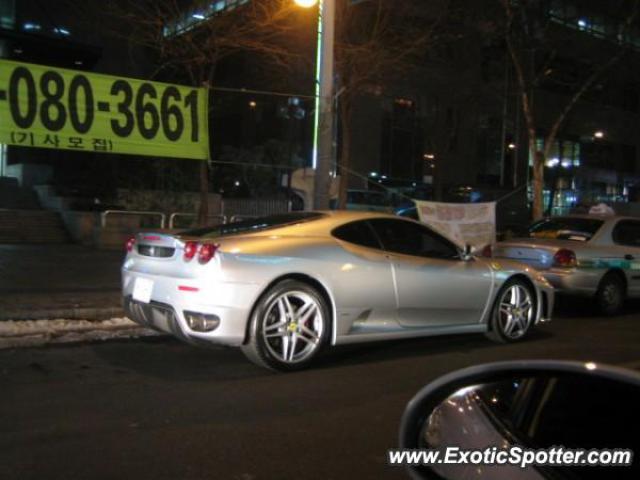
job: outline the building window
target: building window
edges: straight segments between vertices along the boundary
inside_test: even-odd
[[[637,163],[637,153],[635,145],[621,145],[621,153],[622,157],[621,162],[621,167],[619,170],[624,173],[631,174],[635,174],[638,172]]]
[[[581,166],[581,146],[579,142],[565,139],[556,139],[546,159],[546,167],[552,168],[560,166],[566,169]],[[541,137],[536,138],[536,151],[543,151],[545,147],[545,140]],[[533,158],[530,153],[529,166],[533,167]]]
[[[0,0],[0,28],[7,29],[13,29],[15,25],[15,0]]]
[[[640,50],[640,30],[635,26],[630,29],[624,34],[621,33],[622,26],[626,20],[609,15],[605,12],[595,12],[590,4],[584,5],[588,2],[580,2],[576,0],[552,0],[549,5],[548,14],[550,20],[570,28],[585,32],[595,37],[606,39],[618,43],[629,45],[635,49]]]
[[[606,170],[611,170],[615,169],[615,165],[614,161],[615,157],[615,152],[612,144],[604,142],[595,142],[591,143],[585,143],[583,146],[583,164],[586,166]]]
[[[28,31],[39,31],[41,30],[41,26],[39,24],[31,22],[27,22],[23,24],[23,30]]]
[[[196,7],[194,7],[187,11],[178,19],[164,26],[163,31],[163,35],[167,37],[184,33],[196,27],[203,22],[207,21],[212,17],[224,11],[229,11],[248,3],[251,0],[216,0],[208,2],[201,3]]]

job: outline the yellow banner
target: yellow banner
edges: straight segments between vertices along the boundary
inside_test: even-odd
[[[0,143],[22,146],[193,159],[209,159],[208,118],[208,93],[207,89],[138,80],[4,60],[0,60]]]

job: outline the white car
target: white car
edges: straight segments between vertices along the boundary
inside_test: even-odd
[[[572,215],[559,217],[551,217],[536,222],[529,227],[527,238],[520,238],[498,243],[493,252],[493,257],[517,260],[538,269],[559,293],[595,298],[598,307],[604,314],[614,314],[620,311],[627,297],[640,297],[640,219],[635,217],[586,215]]]
[[[419,222],[379,213],[336,211],[291,213],[196,230],[178,235],[143,233],[131,240],[122,270],[124,306],[130,318],[143,325],[165,331],[189,342],[239,346],[253,362],[273,369],[292,370],[306,366],[325,345],[459,333],[484,333],[500,343],[521,340],[538,321],[548,319],[553,306],[553,289],[537,271],[519,263],[476,258]]]

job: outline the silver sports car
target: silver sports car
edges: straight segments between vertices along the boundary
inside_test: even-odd
[[[379,213],[336,211],[291,213],[190,231],[176,235],[141,233],[127,243],[128,252],[122,270],[124,305],[129,317],[139,323],[171,334],[190,342],[240,346],[251,361],[271,369],[292,370],[306,366],[326,345],[455,333],[484,332],[495,341],[506,342],[522,339],[534,324],[549,318],[553,305],[553,289],[539,273],[526,265],[506,260],[496,261],[472,256],[419,222]]]
[[[640,297],[640,219],[631,217],[583,215],[546,218],[533,224],[529,227],[528,237],[499,243],[493,253],[495,258],[508,258],[528,264],[539,270],[552,285],[561,293],[594,297],[602,313],[613,314],[620,310],[626,297]]]

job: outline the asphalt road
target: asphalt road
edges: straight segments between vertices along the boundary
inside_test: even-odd
[[[408,400],[426,383],[451,370],[485,362],[512,359],[568,359],[603,362],[636,368],[640,366],[640,313],[630,313],[610,319],[591,317],[587,306],[577,313],[568,312],[537,331],[531,339],[516,345],[494,345],[482,336],[443,337],[340,348],[326,354],[313,370],[292,374],[272,374],[251,365],[234,349],[198,349],[167,339],[0,351],[0,479],[258,479],[330,479],[405,478],[403,471],[386,465],[386,450],[395,446],[399,419]]]

